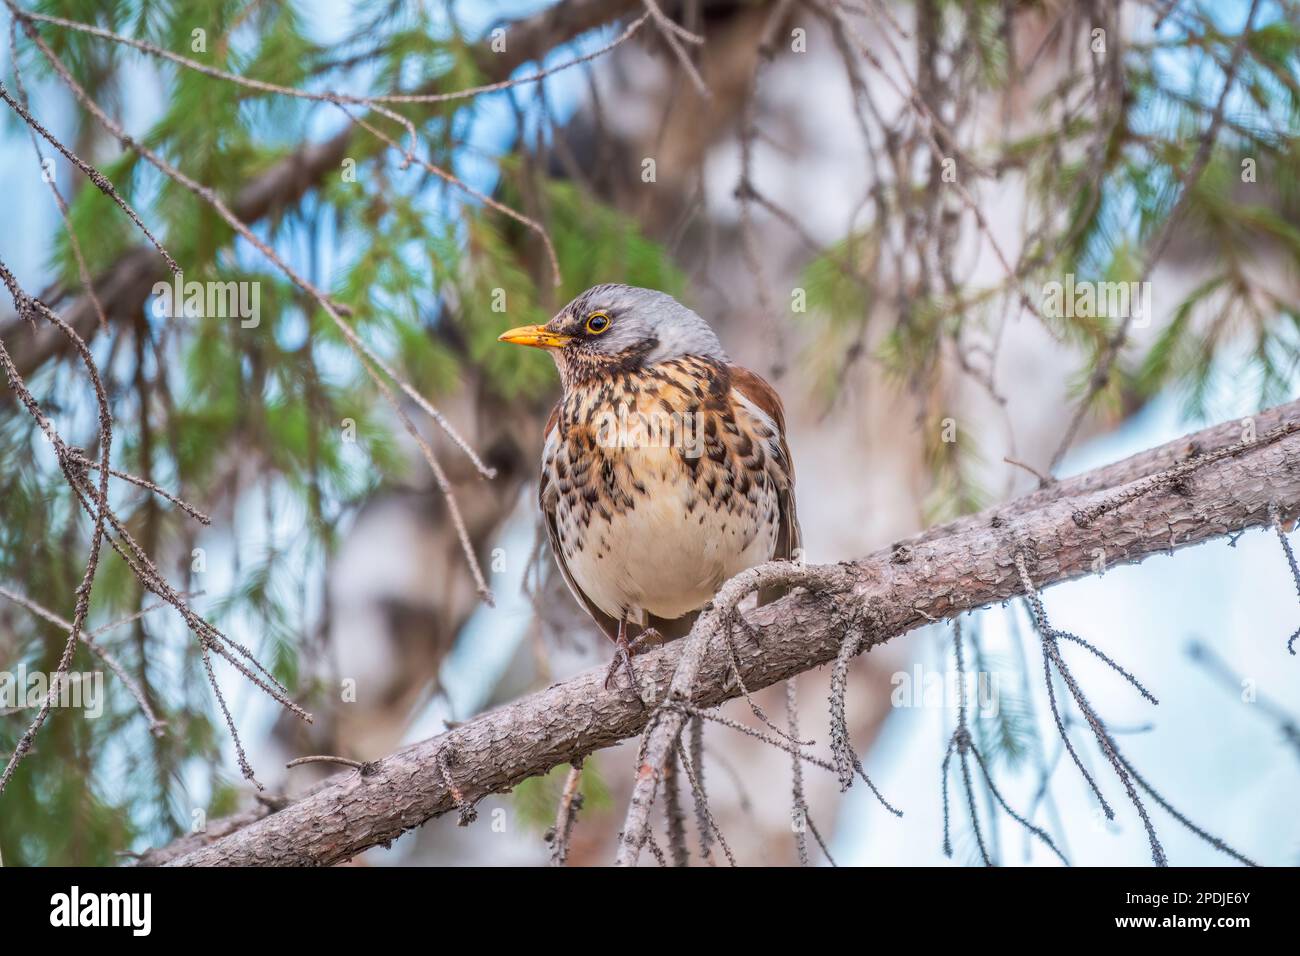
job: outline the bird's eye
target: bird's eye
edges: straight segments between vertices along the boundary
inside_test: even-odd
[[[608,329],[611,323],[609,316],[605,312],[597,311],[589,314],[587,318],[585,327],[587,332],[593,334],[598,334],[602,333]]]

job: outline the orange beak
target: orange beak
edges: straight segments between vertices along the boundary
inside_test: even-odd
[[[551,332],[543,325],[533,325],[512,329],[500,335],[498,341],[546,349],[562,348],[570,342],[573,337]]]

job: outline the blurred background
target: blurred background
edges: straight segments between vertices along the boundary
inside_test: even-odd
[[[283,765],[307,753],[370,759],[608,659],[608,648],[556,576],[535,509],[542,426],[559,390],[549,357],[495,344],[502,329],[546,319],[590,284],[618,281],[671,291],[715,326],[732,358],[770,378],[785,400],[808,561],[858,558],[920,529],[1037,488],[1035,470],[1065,476],[1295,397],[1298,349],[1300,14],[1294,2],[922,0],[326,2],[12,0],[0,69],[8,94],[74,154],[103,171],[184,270],[186,280],[256,283],[262,316],[254,328],[228,316],[159,315],[155,283],[172,281],[162,256],[112,202],[8,105],[0,132],[0,260],[87,340],[114,415],[114,466],[162,485],[212,517],[205,527],[166,500],[119,482],[110,497],[129,531],[196,611],[253,652],[316,720],[308,726],[219,659],[213,672],[248,760],[269,794],[303,792],[333,768]],[[1284,649],[1300,611],[1277,537],[1257,531],[1048,590],[1043,598],[1054,625],[1086,637],[1147,684],[1158,708],[1078,647],[1065,653],[1134,767],[1183,816],[1261,864],[1299,863],[1300,665]],[[103,716],[56,708],[0,798],[0,854],[6,864],[121,864],[233,812],[259,812],[193,633],[111,553],[99,565],[88,622],[138,688],[106,673]],[[935,625],[895,640],[853,663],[847,706],[853,742],[898,819],[859,785],[842,795],[833,774],[804,769],[809,811],[837,864],[943,864],[942,762],[956,719],[952,627]],[[1007,803],[1049,833],[1073,864],[1148,864],[1144,830],[1077,715],[1066,728],[1118,812],[1109,822],[1060,745],[1026,610],[1018,602],[965,616],[966,666],[989,691],[972,699],[971,730]],[[0,394],[0,630],[0,671],[54,672],[68,634],[28,605],[71,618],[90,536],[51,448],[12,388]],[[704,737],[710,804],[740,863],[794,864],[790,756],[719,726]],[[357,864],[543,864],[566,771],[561,769],[481,804],[478,825],[435,819]],[[277,257],[321,291],[364,342],[436,409],[495,474],[492,479],[407,395],[398,400],[439,461],[495,605],[484,603],[437,477],[320,302],[198,197],[99,124],[31,36],[33,32],[113,123],[226,202]],[[66,441],[97,455],[96,405],[85,367],[65,336],[26,321],[0,301],[0,337],[19,375]],[[569,864],[610,863],[632,781],[635,740],[587,759]],[[1150,283],[1147,316],[1048,315],[1043,289],[1065,279]],[[1001,864],[1060,865],[976,783],[972,802],[990,855]],[[1153,819],[1174,865],[1231,861],[1155,805]],[[800,732],[827,742],[829,671],[799,678]],[[953,864],[982,862],[958,772],[951,771]],[[423,94],[420,102],[330,102],[245,86],[194,65],[313,94]],[[33,714],[0,705],[0,752],[11,753]],[[756,695],[768,714],[784,714],[783,689]],[[444,102],[427,97],[495,84],[502,87]],[[105,669],[80,646],[72,670]],[[752,723],[743,701],[722,712]]]

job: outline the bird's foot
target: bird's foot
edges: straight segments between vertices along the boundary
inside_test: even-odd
[[[656,629],[652,627],[647,627],[634,639],[628,645],[629,653],[634,656],[666,642],[664,636]]]
[[[613,689],[617,673],[621,665],[628,678],[630,688],[636,693],[638,700],[640,700],[639,686],[631,659],[633,655],[632,644],[625,636],[620,636],[616,641],[616,650],[607,670],[604,681],[604,687],[607,692]]]
[[[653,646],[665,642],[663,637],[655,628],[646,628],[634,639],[628,640],[625,634],[616,639],[616,649],[605,676],[604,686],[607,691],[612,690],[618,670],[622,668],[628,679],[629,687],[636,695],[644,707],[644,700],[641,693],[641,686],[631,659]]]

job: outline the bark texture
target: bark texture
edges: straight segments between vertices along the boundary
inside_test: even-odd
[[[1255,417],[1258,440],[1081,524],[1075,514],[1151,484],[1150,477],[1195,454],[1220,452],[1242,440],[1241,423],[1221,425],[917,537],[854,562],[802,569],[800,576],[812,584],[775,603],[743,614],[749,627],[735,627],[732,636],[746,686],[760,689],[835,658],[847,621],[867,616],[871,626],[863,651],[929,622],[1021,595],[1015,559],[1023,553],[1036,588],[1094,573],[1099,551],[1107,568],[1269,523],[1270,505],[1290,519],[1300,506],[1300,401]],[[331,865],[389,841],[435,816],[456,809],[468,823],[474,801],[641,732],[653,713],[624,689],[603,690],[603,667],[542,690],[374,763],[366,772],[347,772],[296,802],[171,861],[173,865]],[[726,615],[704,614],[690,637],[638,658],[637,670],[656,703],[663,700],[683,658],[710,636],[702,630]],[[738,695],[721,641],[708,640],[699,659],[692,700],[710,707]],[[1272,432],[1265,421],[1291,427]],[[750,569],[755,580],[769,571]]]

